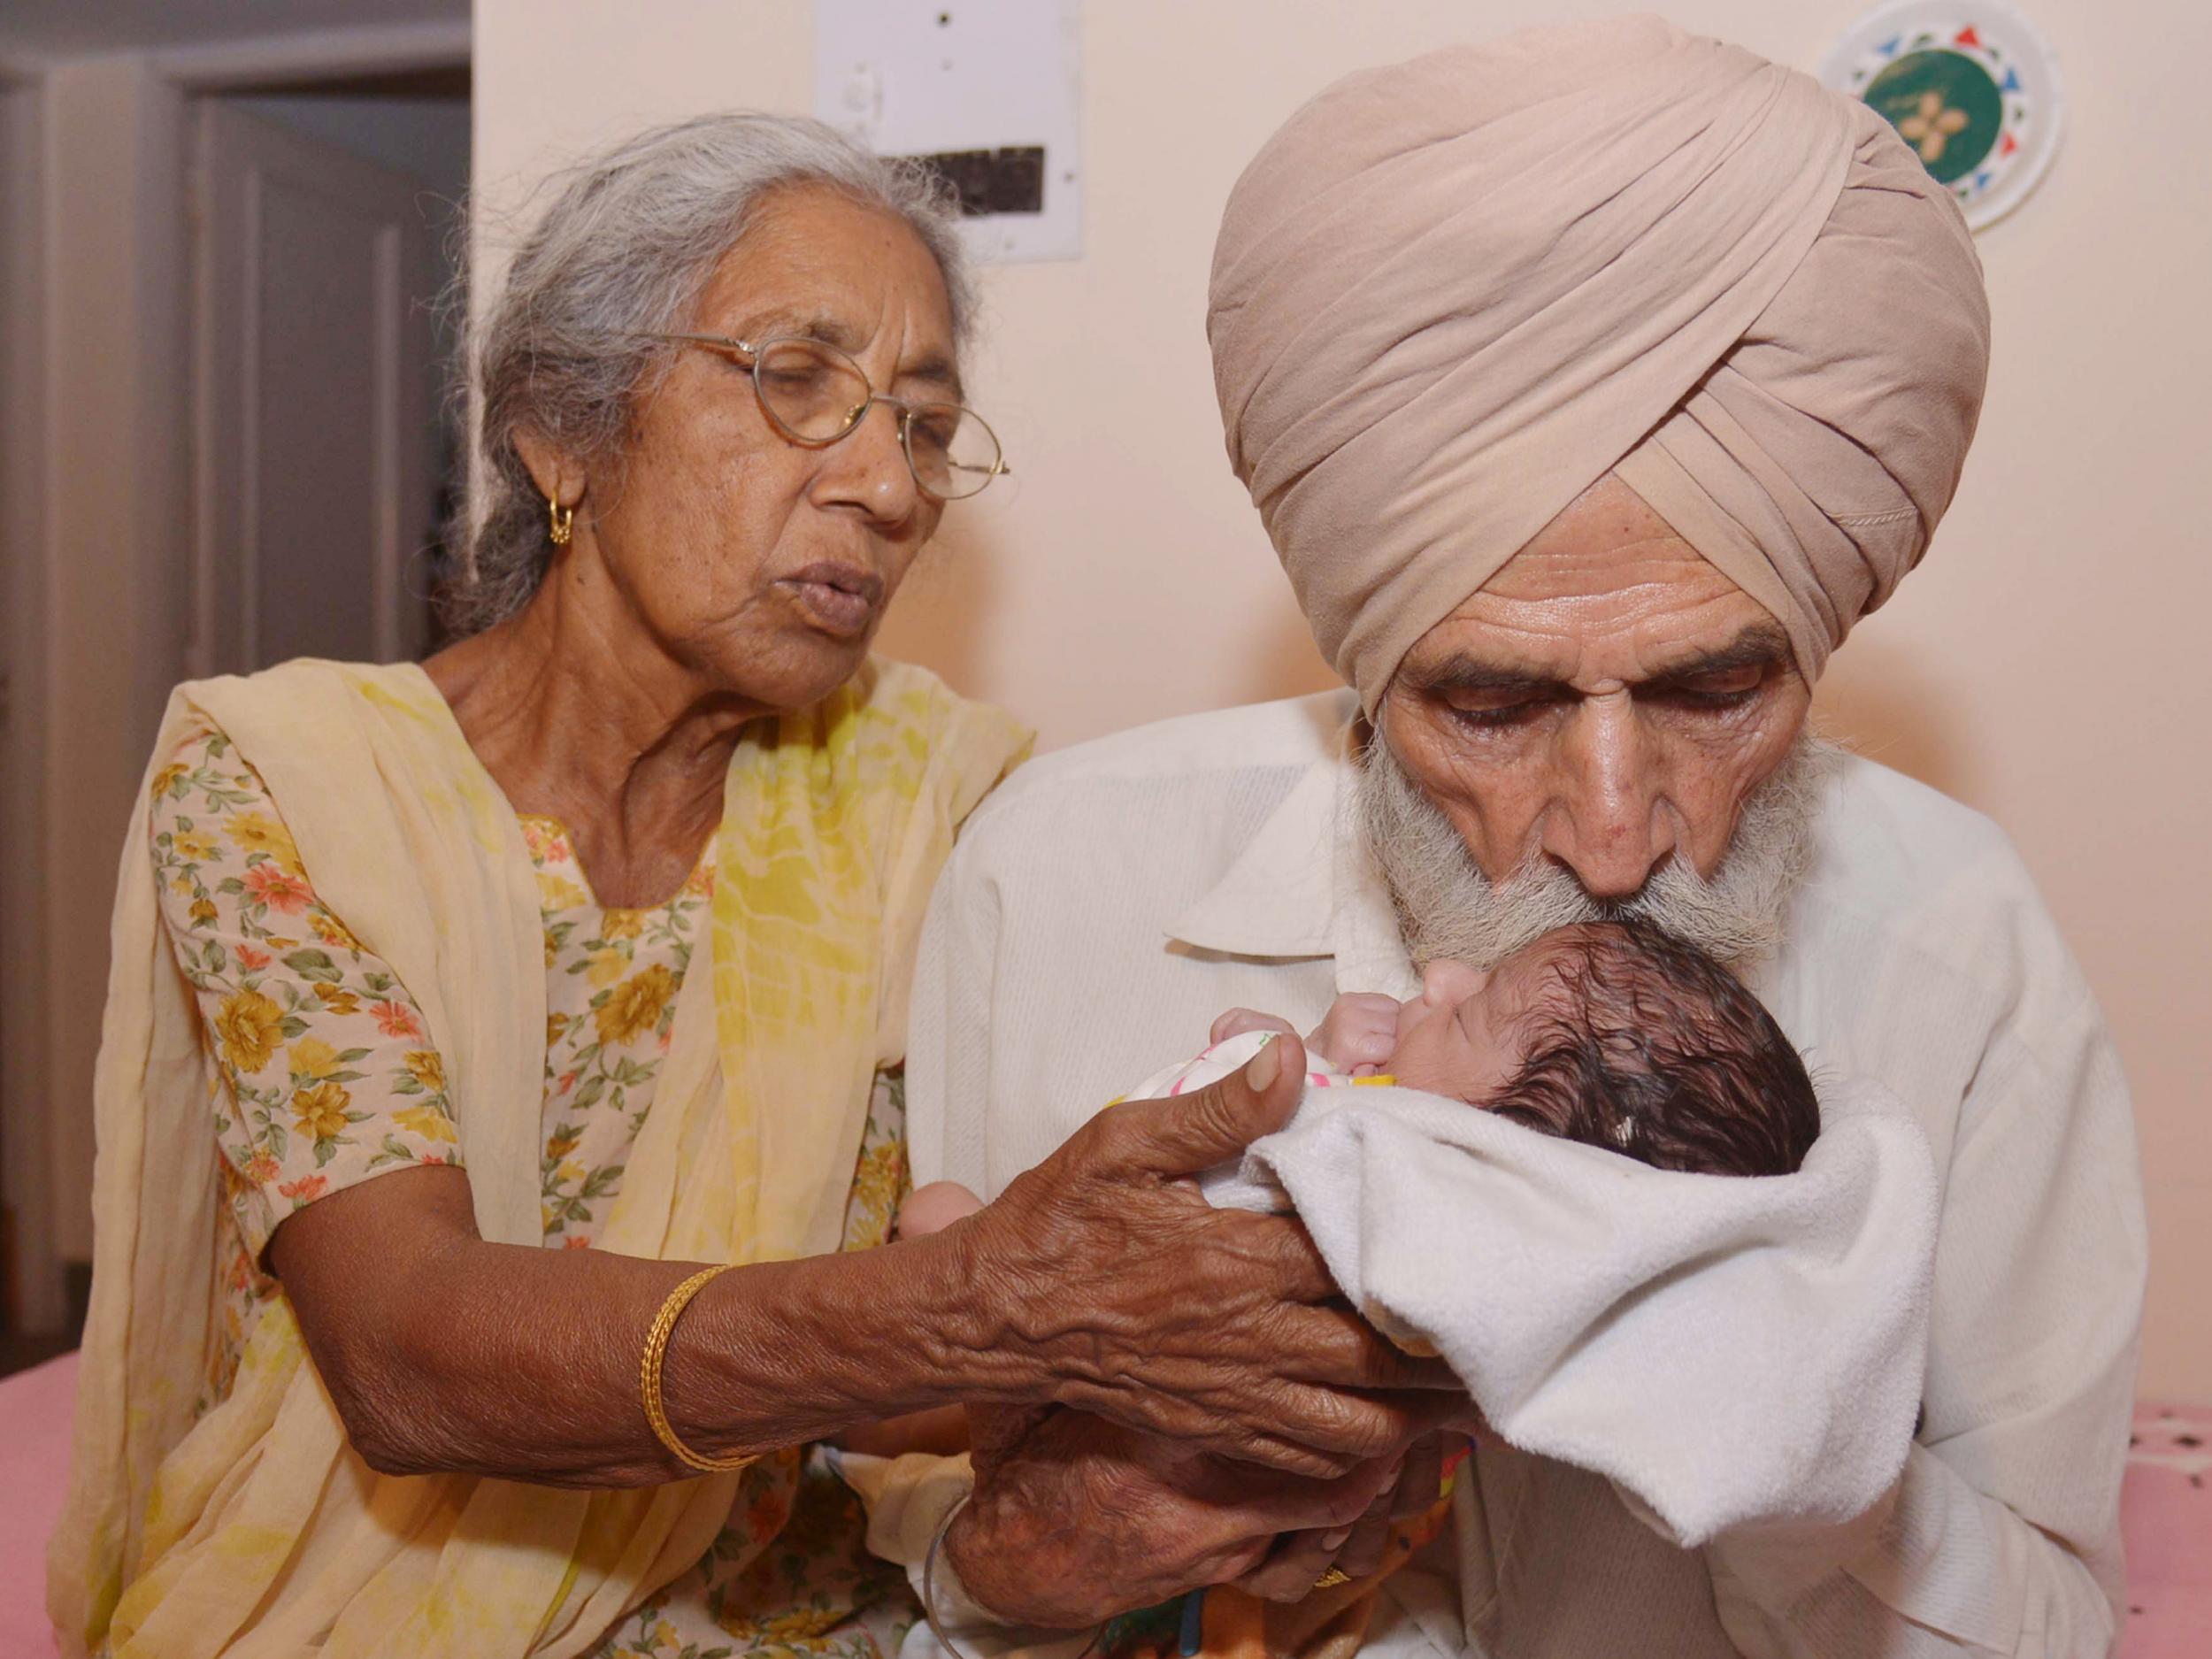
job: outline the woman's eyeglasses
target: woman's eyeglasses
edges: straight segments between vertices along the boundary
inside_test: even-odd
[[[836,443],[855,430],[875,403],[886,404],[896,414],[901,447],[918,488],[944,502],[973,495],[1009,470],[996,436],[980,417],[958,403],[912,402],[876,393],[858,362],[843,351],[819,340],[785,336],[755,342],[721,335],[655,333],[637,337],[718,349],[747,361],[761,407],[776,427],[791,441],[812,448]]]

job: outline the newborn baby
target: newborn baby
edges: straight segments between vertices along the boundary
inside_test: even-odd
[[[1709,958],[1640,923],[1570,926],[1548,933],[1486,972],[1451,960],[1428,965],[1420,995],[1404,1002],[1373,994],[1339,996],[1305,1045],[1327,1069],[1309,1074],[1310,1087],[1393,1083],[1497,1113],[1546,1134],[1584,1142],[1668,1171],[1715,1175],[1785,1175],[1799,1170],[1821,1127],[1814,1088],[1800,1055],[1748,989]],[[1390,1517],[1386,1502],[1370,1515],[1386,1531],[1380,1551],[1356,1574],[1333,1568],[1292,1605],[1271,1605],[1240,1590],[1217,1586],[1183,1603],[1181,1652],[1204,1655],[1307,1653],[1322,1630],[1363,1631],[1377,1586],[1443,1529],[1450,1511],[1448,1494],[1421,1514]],[[1195,1090],[1243,1065],[1273,1034],[1295,1031],[1279,1018],[1239,1008],[1215,1021],[1207,1050],[1141,1083],[1127,1098],[1159,1098]],[[940,1181],[916,1190],[897,1217],[900,1237],[934,1233],[981,1207],[965,1187]],[[884,1425],[885,1451],[900,1449],[903,1425]],[[1210,1194],[1233,1165],[1201,1179]],[[1346,1540],[1348,1532],[1321,1541],[1325,1551]],[[956,1436],[959,1425],[946,1422],[933,1431]],[[1277,1548],[1300,1549],[1295,1535]]]
[[[1451,960],[1428,965],[1421,995],[1405,1002],[1368,993],[1340,996],[1306,1041],[1310,1054],[1328,1067],[1308,1079],[1320,1087],[1374,1079],[1458,1100],[1547,1133],[1611,1150],[1664,1170],[1708,1174],[1781,1175],[1798,1170],[1819,1130],[1818,1102],[1801,1058],[1759,1002],[1730,973],[1701,953],[1640,923],[1586,923],[1549,933],[1486,972]],[[1219,1017],[1204,1053],[1144,1080],[1126,1098],[1156,1098],[1197,1089],[1245,1064],[1267,1033],[1294,1029],[1274,1017],[1239,1008]],[[980,1206],[966,1187],[941,1181],[916,1190],[899,1214],[901,1237],[934,1232]]]
[[[1429,964],[1421,996],[1406,1002],[1369,994],[1340,996],[1307,1042],[1339,1074],[1356,1079],[1386,1072],[1398,1086],[1463,1101],[1549,1134],[1613,1150],[1664,1170],[1711,1174],[1776,1175],[1796,1171],[1819,1130],[1818,1103],[1801,1058],[1759,1002],[1733,976],[1705,956],[1640,923],[1593,923],[1556,929],[1485,973],[1452,960]],[[1251,1031],[1291,1029],[1266,1016],[1235,1009],[1215,1023],[1217,1044]],[[1199,1086],[1179,1079],[1160,1094]]]

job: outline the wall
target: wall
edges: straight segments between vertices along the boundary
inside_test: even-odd
[[[2054,173],[2023,211],[1981,237],[1998,328],[1998,359],[1980,438],[1956,506],[1925,568],[1839,657],[1821,695],[1824,718],[1870,751],[1994,815],[2019,841],[2111,1015],[2138,1097],[2156,1252],[2144,1391],[2212,1402],[2212,1331],[2198,1286],[2212,1261],[2212,1119],[2200,1101],[2212,1056],[2212,889],[2198,876],[2197,852],[2212,812],[2212,681],[2201,671],[2203,618],[2212,613],[2212,551],[2199,510],[2212,342],[2200,300],[2212,287],[2212,161],[2182,65],[2212,58],[2212,12],[2176,0],[2147,0],[2124,32],[2092,0],[2038,0],[2032,9],[2062,57],[2072,127]],[[1224,462],[1202,331],[1206,270],[1219,208],[1242,163],[1295,104],[1346,70],[1464,36],[1613,6],[1422,0],[1362,6],[1330,0],[1091,0],[1086,35],[1087,257],[992,272],[974,396],[1003,435],[1018,479],[975,502],[894,619],[888,646],[1025,713],[1054,745],[1158,717],[1327,685],[1248,505]],[[810,94],[810,12],[804,0],[666,0],[649,8],[584,0],[477,0],[477,176],[493,208],[515,209],[545,170],[644,121],[742,104],[803,111]],[[1677,20],[1808,66],[1862,9],[1857,4],[1675,0]]]
[[[61,1258],[83,1261],[92,1254],[88,1181],[93,1161],[90,1083],[106,984],[105,917],[145,758],[170,687],[183,676],[190,559],[189,524],[180,510],[188,466],[183,208],[173,170],[183,136],[181,96],[142,59],[121,56],[53,67],[42,79],[46,515],[36,554],[44,642],[35,743],[42,807],[30,844],[9,855],[35,858],[42,880],[46,924],[37,956],[26,958],[10,937],[10,972],[40,977],[39,1076],[11,1079],[11,1116],[29,1109],[45,1112],[52,1179],[51,1243]],[[27,1080],[43,1087],[27,1100],[16,1086]]]

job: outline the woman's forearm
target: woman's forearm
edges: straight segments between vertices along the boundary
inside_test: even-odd
[[[825,1437],[848,1427],[940,1406],[964,1403],[1037,1404],[1052,1397],[1056,1379],[1018,1345],[996,1342],[995,1290],[956,1231],[868,1251],[759,1266],[722,1275],[708,1286],[679,1323],[663,1394],[672,1421],[688,1445],[717,1451],[754,1451]]]
[[[430,1170],[392,1175],[326,1200],[285,1222],[272,1250],[316,1360],[357,1448],[372,1466],[391,1473],[464,1472],[587,1487],[651,1484],[692,1473],[653,1434],[640,1399],[639,1363],[655,1316],[697,1264],[487,1243],[475,1235],[461,1172]],[[670,1421],[687,1446],[707,1456],[771,1450],[909,1411],[966,1399],[1033,1398],[1044,1385],[1018,1359],[966,1339],[987,1298],[957,1241],[941,1237],[872,1251],[736,1268],[711,1281],[683,1311],[666,1349],[662,1396]]]
[[[1181,1178],[1227,1159],[1290,1117],[1304,1062],[1294,1039],[1281,1039],[1242,1072],[1176,1100],[1127,1102],[1100,1113],[983,1209],[943,1233],[867,1252],[741,1268],[715,1279],[676,1324],[664,1370],[663,1402],[677,1433],[700,1455],[760,1452],[940,1404],[1070,1405],[1173,1441],[1301,1475],[1333,1477],[1403,1442],[1463,1391],[1443,1362],[1405,1357],[1341,1306],[1312,1241],[1293,1219],[1212,1208]],[[692,1472],[652,1434],[639,1394],[639,1363],[656,1315],[697,1264],[485,1243],[475,1233],[468,1175],[456,1167],[419,1167],[383,1175],[318,1201],[276,1228],[269,1255],[355,1446],[374,1467],[396,1472],[461,1471],[581,1486],[645,1485]]]

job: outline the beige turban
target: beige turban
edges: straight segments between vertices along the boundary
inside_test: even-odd
[[[1479,589],[1562,509],[1609,470],[1786,626],[1809,680],[1860,616],[1882,603],[1921,554],[1955,491],[1985,386],[1989,322],[1978,264],[1958,208],[1878,114],[1793,71],[1647,17],[1538,29],[1348,76],[1302,107],[1265,146],[1232,192],[1213,262],[1209,329],[1230,456],[1262,514],[1322,649],[1373,710],[1409,645]]]

